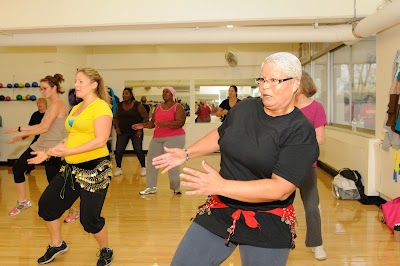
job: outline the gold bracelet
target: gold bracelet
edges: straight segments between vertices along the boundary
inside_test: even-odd
[[[46,161],[50,161],[49,160],[52,156],[48,154],[48,150],[45,150],[44,152],[46,156],[47,156]]]

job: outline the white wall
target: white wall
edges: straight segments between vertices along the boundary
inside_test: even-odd
[[[74,86],[74,80],[77,67],[85,66],[86,62],[86,53],[84,49],[75,47],[22,47],[20,48],[0,48],[0,61],[2,64],[0,67],[0,81],[3,85],[9,83],[27,83],[38,82],[47,75],[53,75],[57,73],[63,74],[66,82],[60,85],[66,92],[61,96],[69,107],[67,98],[68,90]],[[0,88],[0,95],[9,96],[14,100],[9,102],[5,101],[0,101],[0,114],[2,117],[2,127],[0,127],[0,161],[5,161],[18,158],[21,154],[28,146],[32,138],[12,144],[5,144],[12,137],[4,132],[8,129],[17,126],[22,126],[27,125],[32,113],[37,110],[36,103],[32,101],[16,101],[15,99],[17,94],[24,95],[28,94],[34,95],[38,98],[43,96],[38,88],[30,88],[15,88],[11,89],[5,88]]]
[[[105,80],[106,84],[116,90],[117,95],[121,95],[126,80],[189,80],[192,87],[196,79],[245,79],[252,78],[258,75],[259,65],[265,57],[272,52],[285,50],[295,52],[298,46],[290,44],[260,45],[240,45],[174,46],[170,45],[97,47],[79,48],[55,47],[33,48],[0,48],[0,82],[4,83],[37,80],[48,74],[53,74],[59,71],[66,74],[67,81],[64,88],[72,87],[76,67],[87,66],[98,68]],[[356,169],[362,174],[365,183],[371,196],[380,192],[383,196],[392,197],[400,194],[397,185],[387,173],[391,171],[393,165],[389,155],[383,153],[378,149],[373,152],[375,146],[370,144],[382,140],[383,135],[380,129],[384,123],[387,107],[389,89],[391,81],[393,59],[400,42],[400,25],[377,35],[377,102],[376,133],[375,137],[356,134],[350,131],[342,131],[327,127],[327,141],[321,148],[320,160],[337,169],[348,167]],[[19,125],[28,120],[30,115],[35,109],[34,103],[22,102],[0,102],[0,114],[3,118],[3,126],[0,130],[3,134],[4,129]],[[201,125],[188,121],[185,127],[187,134],[187,144],[191,143],[203,136],[208,130],[217,127],[218,123]],[[24,142],[10,146],[5,145],[5,137],[1,134],[0,152],[0,161],[4,161],[18,154],[28,144]],[[239,61],[239,66],[235,68],[228,66],[224,60],[224,55],[227,50],[232,50],[237,54]],[[145,149],[151,137],[151,130],[145,133]],[[381,187],[382,182],[388,185]],[[0,89],[3,93],[8,89]],[[191,94],[191,102],[195,100]]]
[[[75,0],[54,2],[50,0],[43,0],[39,1],[24,1],[22,5],[20,1],[2,1],[2,14],[0,18],[0,23],[2,30],[31,28],[36,29],[64,27],[70,28],[77,27],[85,27],[86,31],[91,31],[93,26],[137,25],[158,26],[168,24],[173,25],[179,23],[199,23],[211,21],[216,22],[271,20],[305,18],[312,20],[325,17],[333,19],[347,17],[351,20],[354,16],[354,2],[347,0],[326,1],[312,0],[285,0],[270,2],[266,2],[262,0],[243,1],[235,0],[204,0],[200,2],[177,0],[164,1],[154,0],[141,1],[137,0],[101,1],[89,0],[83,1]],[[356,16],[362,17],[375,11],[377,4],[382,0],[371,0],[367,1],[356,1]]]
[[[393,73],[392,69],[396,53],[400,48],[400,25],[398,25],[377,35],[377,45],[376,49],[377,67],[377,89],[376,96],[377,94],[376,117],[376,132],[377,138],[383,139],[383,131],[379,129],[386,123],[386,117],[387,105],[389,101],[389,92],[393,78]],[[393,180],[393,151],[392,149],[388,152],[379,149],[378,168],[379,173],[377,177],[378,190],[384,195],[390,198],[392,198],[400,196],[400,186],[399,181],[397,182]]]
[[[328,126],[326,130],[327,138],[325,144],[321,146],[321,154],[319,159],[325,163],[337,169],[345,167],[356,169],[360,172],[363,178],[363,183],[369,196],[379,195],[385,198],[392,198],[400,196],[400,181],[396,182],[393,178],[393,157],[394,153],[393,148],[388,152],[381,149],[381,143],[384,137],[383,126],[386,121],[386,114],[389,97],[389,91],[392,81],[392,68],[395,55],[400,46],[400,25],[378,34],[377,33],[376,50],[377,71],[376,84],[376,131],[375,136],[370,136],[350,131],[333,128]]]
[[[145,80],[143,81],[162,80],[184,81],[191,87],[190,100],[190,106],[194,106],[194,84],[196,79],[219,80],[225,80],[230,85],[235,79],[252,79],[258,75],[261,62],[270,53],[284,50],[296,53],[297,45],[289,44],[262,44],[240,45],[232,44],[228,45],[176,45],[89,47],[48,47],[36,48],[32,47],[12,48],[0,48],[0,81],[4,84],[18,82],[38,81],[47,75],[63,74],[66,80],[62,87],[67,91],[74,86],[75,73],[77,68],[88,66],[98,69],[105,81],[105,85],[113,88],[117,96],[121,97],[126,81]],[[3,118],[3,126],[0,130],[0,162],[18,158],[30,142],[28,140],[10,145],[5,143],[11,136],[3,134],[6,129],[16,126],[27,124],[31,115],[36,109],[36,105],[32,102],[25,102],[14,101],[10,102],[0,102],[0,114]],[[187,133],[187,143],[192,143],[197,140],[209,130],[217,127],[220,123],[194,124],[193,119],[188,119],[185,129]],[[40,96],[38,89],[13,89],[1,88],[0,94],[14,96],[20,94],[24,95],[28,93]],[[224,55],[228,51],[234,51],[237,56],[239,63],[239,67],[231,67],[226,63]],[[146,130],[143,149],[147,150],[152,134],[152,130]],[[156,92],[149,92],[161,99],[161,89]],[[177,97],[188,96],[188,91],[181,93],[178,90]],[[140,98],[145,90],[138,90],[135,95]],[[68,106],[67,92],[63,97]],[[132,149],[130,144],[127,149]],[[166,86],[171,84],[162,84]]]

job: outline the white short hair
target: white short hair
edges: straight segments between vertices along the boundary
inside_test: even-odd
[[[290,77],[297,78],[301,78],[302,74],[302,68],[300,60],[294,55],[290,53],[286,52],[279,52],[273,54],[269,56],[263,61],[262,66],[267,65],[269,65],[274,66],[278,68],[283,72]]]

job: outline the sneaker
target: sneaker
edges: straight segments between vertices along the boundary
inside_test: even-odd
[[[113,252],[112,248],[103,248],[101,249],[100,249],[97,255],[99,258],[97,264],[97,266],[104,266],[111,265],[113,258]]]
[[[46,264],[54,260],[57,255],[62,254],[67,252],[69,248],[67,244],[63,241],[61,245],[58,247],[51,246],[51,244],[47,247],[47,251],[46,252],[43,256],[38,259],[38,263],[41,264]]]
[[[175,191],[174,189],[174,194],[177,195],[181,195],[182,193],[180,189],[176,189]]]
[[[22,210],[29,208],[32,205],[30,201],[28,199],[22,202],[18,202],[17,200],[17,203],[15,207],[11,210],[10,209],[9,215],[12,216],[19,214]]]
[[[141,169],[141,174],[139,175],[143,176],[146,176],[146,169],[147,168],[143,167]]]
[[[114,172],[114,176],[118,176],[123,174],[122,169],[118,167],[116,167],[116,171]]]
[[[79,211],[77,209],[71,208],[69,211],[69,212],[64,221],[65,223],[69,223],[74,222],[78,217],[79,219]]]
[[[157,188],[155,187],[149,187],[144,190],[139,192],[140,196],[141,195],[156,194],[157,192]]]
[[[313,247],[311,248],[314,253],[314,256],[316,260],[325,260],[327,257],[326,252],[324,250],[322,245],[320,246]]]

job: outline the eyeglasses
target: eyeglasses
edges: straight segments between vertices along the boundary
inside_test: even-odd
[[[38,89],[43,92],[44,91],[48,89],[50,87],[42,87]]]
[[[293,77],[285,78],[287,79],[277,79],[273,78],[269,79],[262,78],[260,77],[255,79],[256,84],[260,85],[261,84],[265,83],[269,84],[273,86],[276,86],[283,82],[293,79]]]

